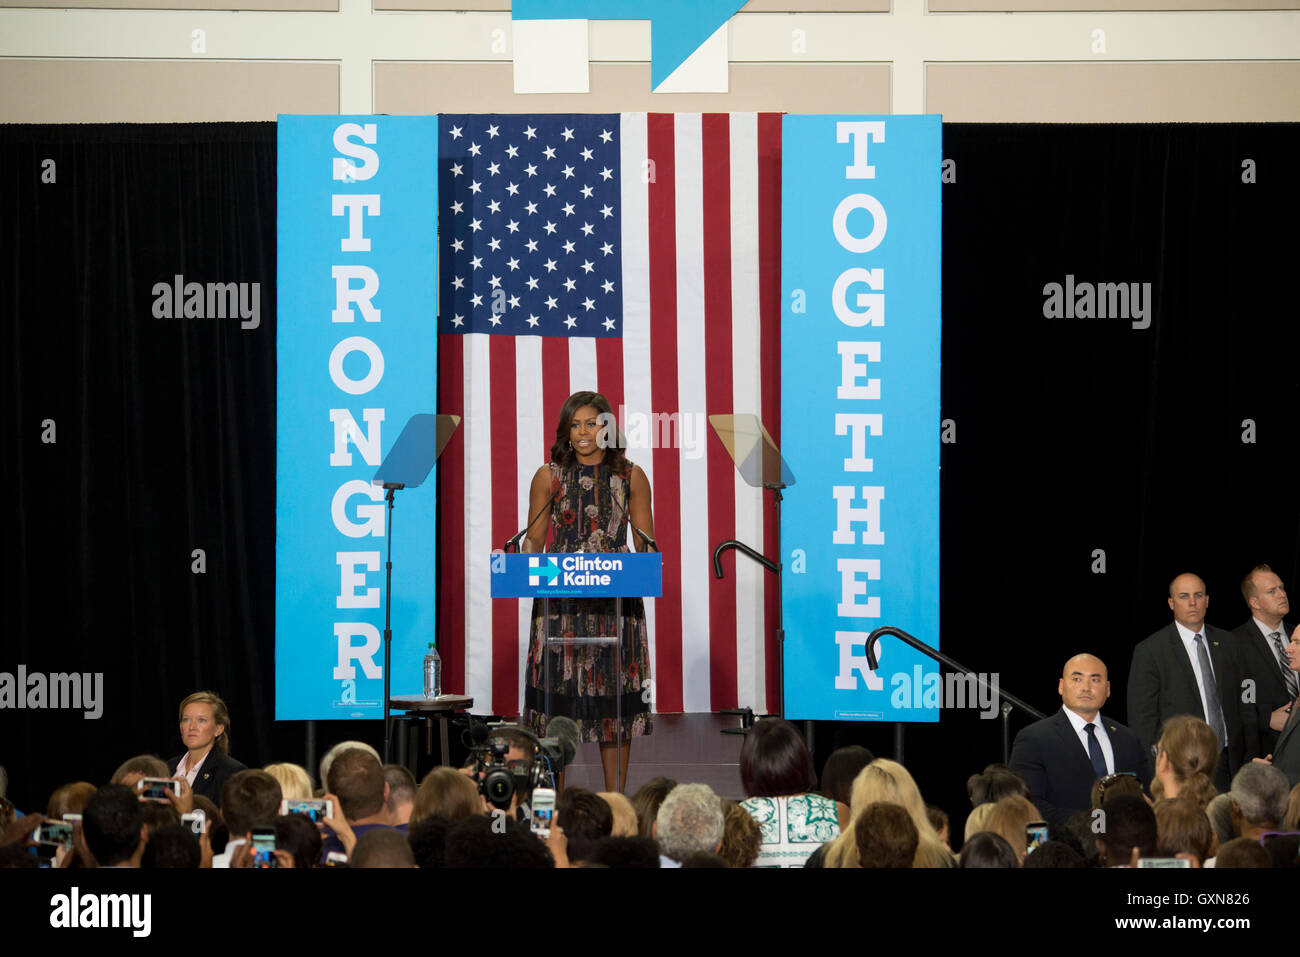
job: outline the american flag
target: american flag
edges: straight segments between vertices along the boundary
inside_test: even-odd
[[[607,396],[632,440],[635,417],[676,415],[672,446],[627,449],[651,482],[656,537],[664,556],[664,596],[647,601],[655,711],[698,712],[748,705],[761,712],[777,706],[776,583],[762,568],[733,552],[724,559],[725,579],[713,578],[710,553],[718,542],[735,537],[771,556],[776,540],[771,494],[746,485],[705,420],[710,413],[756,413],[779,443],[780,180],[781,116],[776,114],[443,115],[439,119],[439,411],[463,416],[462,427],[439,461],[442,504],[439,644],[447,689],[472,694],[478,710],[519,714],[530,602],[489,599],[488,555],[527,523],[527,491],[534,472],[547,460],[560,407],[570,393],[591,388]]]

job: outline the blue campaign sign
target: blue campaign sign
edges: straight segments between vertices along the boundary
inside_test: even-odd
[[[347,116],[280,116],[278,125],[276,605],[276,719],[374,718],[382,715],[384,579],[389,517],[382,490],[370,481],[410,416],[436,409],[436,117]],[[434,639],[435,499],[432,481],[397,493],[394,517],[391,691],[395,694],[419,693],[424,649]]]
[[[783,121],[782,200],[782,453],[799,480],[786,496],[783,511],[785,712],[792,719],[937,721],[937,696],[922,693],[919,684],[933,685],[938,668],[931,659],[890,638],[877,643],[878,669],[869,671],[863,643],[879,625],[896,625],[937,649],[939,638],[939,544],[941,128],[940,116],[786,116]]]
[[[544,597],[659,597],[662,593],[662,556],[658,553],[636,553],[632,552],[511,554],[497,552],[491,555],[491,598]]]

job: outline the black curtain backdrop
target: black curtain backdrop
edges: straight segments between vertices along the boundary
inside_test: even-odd
[[[1112,670],[1111,716],[1122,719],[1131,646],[1170,619],[1164,586],[1178,571],[1195,570],[1209,583],[1211,623],[1231,629],[1248,617],[1236,586],[1249,567],[1266,561],[1289,583],[1297,572],[1296,332],[1292,264],[1300,198],[1289,164],[1300,145],[1298,125],[1011,126],[945,125],[944,264],[943,418],[952,422],[942,453],[942,648],[1046,711],[1054,710],[1060,665],[1078,650],[1101,654]],[[93,722],[71,712],[0,710],[0,754],[18,807],[40,811],[54,786],[78,778],[101,782],[132,753],[178,754],[175,705],[193,689],[217,689],[231,706],[233,755],[256,767],[277,759],[306,763],[304,725],[274,723],[275,129],[273,123],[193,126],[0,126],[6,377],[0,402],[6,450],[0,461],[5,537],[2,592],[7,621],[0,672],[104,672],[104,717]],[[1000,724],[965,712],[905,731],[906,760],[929,800],[947,808],[959,833],[967,807],[964,778],[1002,756]],[[153,285],[184,281],[260,283],[260,327],[242,330],[239,319],[155,319]],[[1045,285],[1151,283],[1150,328],[1133,329],[1133,319],[1045,318]],[[864,743],[881,755],[893,753],[893,726],[818,723],[817,766],[839,744]],[[321,724],[320,745],[355,736],[380,744],[379,722]],[[195,573],[193,550],[204,550],[205,571]]]

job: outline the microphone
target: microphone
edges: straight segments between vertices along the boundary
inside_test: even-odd
[[[553,716],[546,727],[547,737],[540,739],[538,743],[557,772],[572,762],[576,754],[579,738],[579,728],[575,721],[565,716]]]
[[[551,509],[559,498],[560,492],[556,491],[551,497],[547,504],[543,506],[526,526],[507,541],[503,549],[504,552],[518,551],[518,544],[532,528],[540,517]]]
[[[629,523],[634,532],[641,540],[645,545],[647,551],[658,552],[657,542],[634,524]]]

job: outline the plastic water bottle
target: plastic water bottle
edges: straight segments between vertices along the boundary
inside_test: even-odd
[[[428,642],[428,652],[424,659],[423,668],[424,698],[435,698],[441,696],[441,660],[434,643]]]

